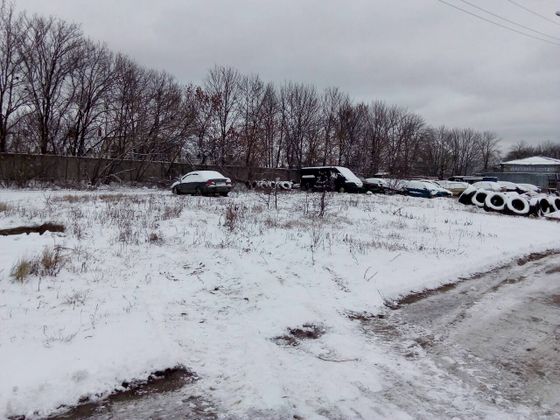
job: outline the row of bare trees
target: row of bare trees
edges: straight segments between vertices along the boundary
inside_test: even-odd
[[[265,82],[257,75],[246,76],[229,67],[213,67],[202,85],[181,85],[171,75],[141,67],[125,55],[112,53],[106,46],[88,40],[77,26],[55,18],[31,17],[14,12],[13,6],[3,1],[0,12],[0,152],[19,152],[127,159],[182,161],[203,164],[297,168],[308,165],[341,165],[350,167],[365,176],[384,171],[401,176],[416,174],[439,176],[469,173],[491,167],[498,157],[498,140],[494,134],[466,129],[433,128],[426,124],[422,117],[405,109],[382,102],[357,103],[335,87],[320,92],[313,86],[288,82],[279,87]]]
[[[553,158],[560,159],[560,144],[549,141],[546,141],[536,145],[527,144],[526,142],[522,141],[513,146],[509,152],[506,156],[506,160],[510,160],[521,159],[533,156],[544,156]]]

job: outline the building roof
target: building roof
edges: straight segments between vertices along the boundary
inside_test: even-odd
[[[560,160],[554,158],[539,156],[534,156],[526,158],[514,160],[506,162],[502,162],[501,165],[528,165],[543,166],[560,165]]]

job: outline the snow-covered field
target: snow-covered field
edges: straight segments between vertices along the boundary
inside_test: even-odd
[[[425,200],[399,196],[327,195],[325,215],[319,218],[321,194],[285,193],[275,198],[256,193],[235,193],[229,198],[174,196],[163,190],[123,189],[91,192],[63,190],[0,190],[0,229],[49,222],[64,224],[67,232],[0,237],[0,416],[26,415],[40,417],[64,405],[76,404],[80,397],[113,391],[122,381],[146,377],[150,372],[182,364],[202,378],[195,385],[229,415],[242,417],[251,412],[270,413],[280,417],[406,417],[407,413],[383,399],[383,391],[391,382],[389,371],[403,370],[402,360],[375,344],[347,314],[355,312],[380,312],[387,301],[501,265],[516,257],[538,251],[560,248],[560,224],[554,221],[507,217],[460,205],[452,199]],[[45,249],[58,250],[62,262],[53,270],[17,280],[11,274],[18,261],[40,258]],[[290,341],[289,329],[307,324],[319,327],[319,339]],[[468,393],[457,383],[458,404],[470,405]],[[411,385],[423,378],[412,370],[408,374]],[[496,415],[489,406],[486,414]]]

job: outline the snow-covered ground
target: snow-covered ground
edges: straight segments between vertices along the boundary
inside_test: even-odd
[[[95,191],[0,190],[0,229],[46,222],[64,223],[67,232],[0,237],[0,417],[16,415],[42,416],[64,405],[76,404],[81,397],[109,392],[127,380],[146,377],[150,372],[182,364],[201,376],[196,386],[219,405],[225,414],[242,416],[252,412],[271,413],[282,418],[359,417],[408,417],[406,413],[383,398],[383,390],[392,385],[389,371],[399,369],[400,360],[372,341],[347,314],[354,312],[379,312],[386,301],[498,266],[528,253],[560,248],[560,224],[552,221],[509,217],[463,206],[451,199],[426,200],[400,196],[328,195],[324,217],[320,217],[320,194],[291,193],[278,195],[277,206],[273,197],[257,193],[238,193],[229,198],[174,196],[165,191],[142,189]],[[19,282],[10,275],[18,261],[40,257],[44,249],[58,249],[63,260],[57,275],[32,275]],[[319,338],[286,345],[286,340],[274,340],[305,324],[314,324],[325,333]],[[456,395],[468,402],[468,393],[457,384]],[[410,370],[410,383],[423,380],[420,374]],[[490,416],[496,414],[491,407],[481,409]]]

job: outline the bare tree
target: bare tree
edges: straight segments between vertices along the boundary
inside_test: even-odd
[[[347,95],[343,94],[338,88],[327,88],[324,92],[321,99],[321,134],[323,138],[323,153],[322,164],[326,166],[329,162],[333,162],[340,154],[337,150],[336,138],[337,136],[338,117],[340,114],[340,110],[343,104],[349,103],[349,99]]]
[[[7,151],[7,141],[11,131],[18,121],[18,113],[25,103],[25,97],[21,89],[22,83],[22,57],[18,48],[19,41],[21,37],[22,17],[15,15],[14,6],[3,0],[0,4],[0,153]]]
[[[224,165],[227,161],[233,147],[236,134],[238,120],[237,109],[237,104],[239,96],[239,84],[240,76],[237,70],[227,67],[216,66],[210,71],[205,85],[207,93],[211,96],[214,102],[214,120],[216,132],[215,138],[217,143],[216,152],[217,154],[216,159],[219,164]]]
[[[189,136],[190,141],[187,146],[188,150],[186,154],[188,161],[192,155],[203,165],[207,164],[207,160],[212,154],[212,142],[210,136],[211,125],[214,112],[214,101],[200,86],[188,85],[184,92],[184,102],[188,113],[193,117],[193,126]]]
[[[300,167],[304,165],[311,164],[317,160],[316,149],[319,138],[319,99],[316,90],[313,86],[308,86],[301,84],[288,83],[280,89],[280,97],[282,121],[282,127],[285,144],[285,151],[287,165],[290,167]]]
[[[489,170],[491,166],[495,165],[498,161],[500,157],[499,145],[500,141],[496,134],[488,131],[482,133],[479,143],[480,152],[481,156],[481,162],[482,170],[485,171]]]
[[[104,122],[107,117],[109,95],[113,85],[114,74],[113,57],[106,47],[86,40],[79,47],[79,53],[75,68],[70,73],[70,82],[71,94],[67,115],[68,132],[67,137],[67,150],[69,155],[82,156],[87,155],[104,135]]]
[[[69,106],[68,80],[71,73],[76,67],[80,46],[82,42],[82,34],[77,25],[67,23],[52,17],[46,18],[36,16],[25,20],[25,24],[19,44],[24,70],[25,91],[29,96],[33,125],[40,154],[57,153],[57,146],[63,117]]]
[[[239,86],[238,115],[240,116],[239,143],[240,152],[243,156],[243,163],[247,168],[255,167],[262,159],[264,144],[262,140],[263,128],[265,114],[264,110],[266,90],[266,86],[258,76],[245,76],[240,79]]]

